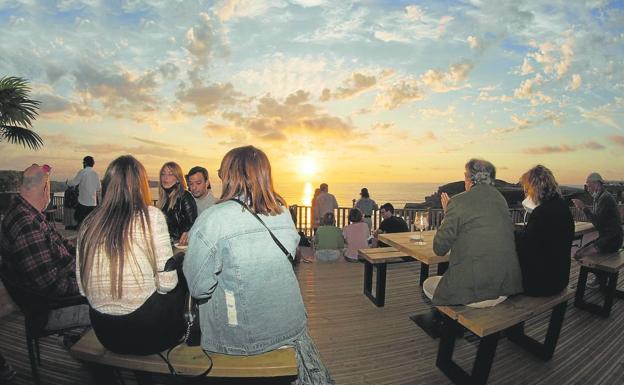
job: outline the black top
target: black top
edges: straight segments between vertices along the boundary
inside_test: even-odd
[[[173,208],[168,209],[168,199],[163,207],[163,211],[166,217],[169,233],[171,238],[176,241],[180,238],[181,234],[189,231],[198,215],[197,208],[195,200],[190,192],[184,191],[181,196],[177,200]]]
[[[409,231],[407,223],[401,218],[393,215],[393,216],[383,220],[378,228],[385,233],[394,233],[407,232]]]
[[[560,292],[568,285],[570,268],[571,246],[574,235],[574,222],[569,208],[561,197],[557,196],[541,203],[530,215],[526,226],[523,230],[516,233],[516,246],[523,277],[523,285],[525,294],[531,296],[547,296],[554,295]]]
[[[623,232],[621,224],[620,215],[616,202],[612,195],[607,191],[603,191],[594,202],[595,209],[593,210],[587,207],[583,210],[586,216],[598,231],[599,237],[593,243],[601,253],[609,253],[617,251],[622,246],[623,236]]]

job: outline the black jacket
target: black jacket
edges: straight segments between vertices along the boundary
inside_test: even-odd
[[[593,242],[601,253],[610,253],[619,250],[622,245],[623,239],[623,233],[621,225],[620,214],[615,200],[611,194],[607,191],[603,191],[596,200],[595,211],[588,207],[583,210],[586,216],[592,223],[599,233],[599,237]]]
[[[175,205],[170,209],[168,209],[169,203],[167,199],[162,209],[166,217],[170,237],[175,241],[179,240],[182,233],[189,231],[198,215],[197,212],[197,208],[195,200],[190,192],[184,191],[180,197],[176,201]]]
[[[523,277],[523,286],[526,294],[532,296],[549,296],[559,293],[568,285],[570,268],[571,246],[574,235],[574,224],[570,209],[561,197],[557,196],[541,203],[530,215],[525,229],[516,233],[516,246]]]

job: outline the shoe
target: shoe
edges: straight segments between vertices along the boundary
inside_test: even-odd
[[[10,381],[16,376],[16,372],[11,365],[7,362],[5,362],[5,363],[0,369],[0,384],[8,383],[8,381]]]

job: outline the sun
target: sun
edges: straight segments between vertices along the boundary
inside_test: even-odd
[[[299,159],[299,172],[301,176],[308,177],[312,176],[318,171],[318,167],[315,160],[310,156],[306,156]]]

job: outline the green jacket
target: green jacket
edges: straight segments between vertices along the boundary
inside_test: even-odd
[[[316,245],[316,249],[321,250],[340,250],[344,248],[344,240],[342,232],[339,228],[335,226],[323,225],[318,228],[315,235]]]
[[[521,271],[515,248],[513,226],[507,204],[502,195],[491,185],[475,185],[469,191],[456,195],[450,200],[447,212],[434,238],[433,249],[437,255],[446,255],[450,249],[449,268],[444,274],[434,294],[433,301],[434,305],[450,305],[467,304],[523,292]]]

